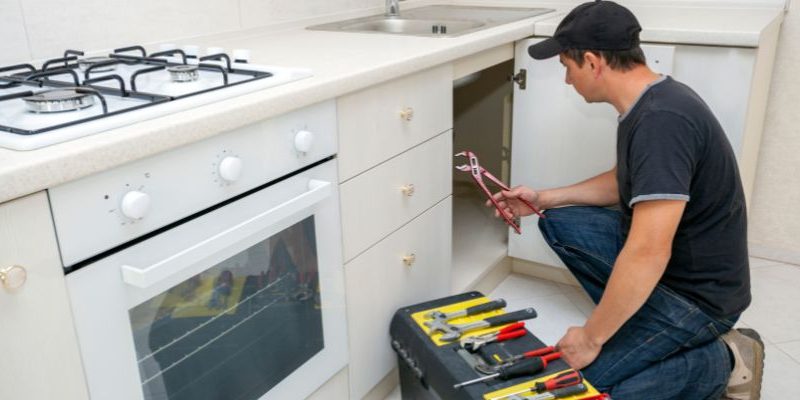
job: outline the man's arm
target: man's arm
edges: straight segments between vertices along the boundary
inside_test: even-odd
[[[686,204],[683,200],[656,200],[637,203],[634,207],[632,224],[628,238],[616,261],[602,298],[600,302],[584,326],[570,328],[559,344],[565,361],[573,368],[580,369],[590,364],[597,356],[603,344],[643,305],[654,289],[664,272],[671,255],[672,242]]]
[[[611,170],[573,185],[560,188],[545,190],[539,192],[541,207],[547,209],[567,205],[578,205],[609,206],[617,204],[619,200],[618,188],[615,168]]]

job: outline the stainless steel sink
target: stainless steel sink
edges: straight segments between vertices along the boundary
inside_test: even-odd
[[[384,15],[378,15],[307,27],[307,29],[328,31],[395,34],[436,37],[453,37],[540,15],[554,11],[553,9],[537,8],[488,7],[474,6],[443,5],[435,5],[409,9],[402,9],[398,17],[388,17]]]

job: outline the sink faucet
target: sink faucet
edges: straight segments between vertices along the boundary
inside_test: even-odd
[[[399,4],[399,0],[386,0],[386,11],[385,15],[388,17],[398,17],[400,14]]]

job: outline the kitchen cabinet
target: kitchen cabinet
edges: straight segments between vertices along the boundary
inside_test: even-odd
[[[514,87],[514,109],[511,184],[543,189],[568,185],[611,169],[615,162],[617,113],[610,105],[588,104],[568,85],[564,84],[564,69],[556,58],[540,61],[531,60],[526,48],[544,38],[534,38],[518,42],[515,49],[516,71],[527,70],[527,88]],[[642,47],[648,59],[648,63],[655,71],[669,75],[693,88],[706,102],[715,114],[726,132],[735,152],[743,180],[746,197],[750,197],[766,103],[764,92],[769,85],[769,72],[773,56],[766,52],[769,45],[759,48],[643,43]],[[562,263],[545,243],[537,227],[538,216],[522,219],[522,235],[510,235],[508,254],[514,258],[546,265],[564,267]]]
[[[43,191],[28,196],[0,204],[0,270],[7,271],[9,281],[13,278],[21,279],[20,273],[23,268],[27,275],[25,281],[16,290],[0,286],[0,316],[3,339],[0,344],[0,399],[51,399],[80,400],[87,399],[88,395],[65,284],[47,197]]]
[[[452,65],[446,64],[338,98],[337,105],[339,128],[339,171],[350,356],[349,371],[350,399],[362,399],[397,366],[388,335],[389,323],[394,311],[403,305],[449,294],[450,284],[452,222]]]

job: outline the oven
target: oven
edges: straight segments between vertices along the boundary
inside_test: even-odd
[[[91,399],[139,400],[304,399],[347,364],[347,345],[337,180],[335,103],[329,101],[50,189],[49,194],[66,274],[66,280]]]

